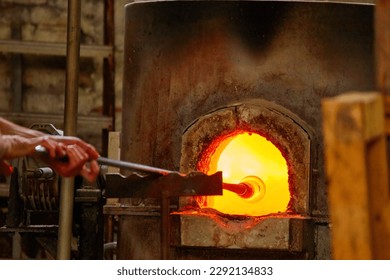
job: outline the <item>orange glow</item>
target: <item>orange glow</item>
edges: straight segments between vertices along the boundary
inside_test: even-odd
[[[221,141],[214,151],[209,152],[209,165],[201,171],[211,174],[222,170],[224,183],[230,183],[237,184],[245,182],[255,185],[256,190],[254,196],[247,199],[240,197],[235,193],[227,190],[223,190],[223,196],[198,197],[197,201],[201,207],[211,207],[223,213],[230,214],[259,216],[286,211],[290,200],[290,194],[288,180],[288,170],[287,163],[278,148],[269,141],[258,134],[245,132],[227,138]]]

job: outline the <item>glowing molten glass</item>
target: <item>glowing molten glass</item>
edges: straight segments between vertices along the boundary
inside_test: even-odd
[[[269,141],[258,134],[244,132],[224,139],[219,143],[214,143],[210,146],[217,147],[212,151],[208,151],[209,166],[205,167],[200,166],[201,171],[211,174],[222,170],[224,183],[238,184],[243,183],[251,184],[255,191],[253,195],[247,198],[244,198],[231,191],[224,189],[222,196],[218,196],[200,197],[196,199],[201,207],[211,207],[223,213],[230,214],[259,216],[286,211],[290,200],[290,194],[288,180],[288,170],[287,163],[278,148]]]

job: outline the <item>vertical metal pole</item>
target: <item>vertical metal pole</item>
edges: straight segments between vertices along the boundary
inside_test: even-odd
[[[22,112],[22,101],[23,97],[22,90],[22,77],[23,73],[22,66],[22,54],[11,54],[11,63],[12,67],[11,74],[12,78],[11,80],[11,84],[13,100],[13,112]],[[21,40],[21,21],[20,17],[16,16],[11,23],[11,33],[12,39],[17,40]]]
[[[170,259],[170,205],[170,198],[167,191],[163,190],[161,194],[160,218],[161,220],[161,258],[162,260],[166,260]]]
[[[80,50],[80,28],[81,6],[81,0],[68,0],[68,19],[67,42],[67,59],[65,99],[64,128],[64,135],[76,135],[78,95],[78,85]],[[61,185],[60,198],[59,229],[58,236],[57,259],[70,259],[72,232],[73,205],[74,201],[74,178],[64,178]]]
[[[112,119],[111,125],[107,128],[103,129],[102,134],[102,155],[107,155],[108,151],[107,149],[108,145],[109,131],[115,131],[115,65],[114,46],[115,42],[114,37],[115,33],[114,24],[114,0],[104,0],[104,44],[110,46],[111,46],[112,50],[111,54],[103,59],[103,115],[111,117]]]

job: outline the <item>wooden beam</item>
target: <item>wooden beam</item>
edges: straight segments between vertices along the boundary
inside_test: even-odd
[[[33,113],[25,113],[21,112],[17,113],[12,112],[0,112],[0,117],[4,117],[6,119],[24,126],[28,127],[36,123],[50,123],[58,128],[62,129],[64,121],[64,117],[63,114],[55,114]],[[82,127],[94,127],[98,131],[110,127],[112,122],[112,118],[104,116],[78,116],[78,125]]]
[[[390,136],[390,95],[387,95],[383,94],[384,101],[384,105],[385,121],[385,129],[386,135]]]
[[[110,159],[119,160],[120,160],[120,132],[112,131],[110,131],[109,134],[109,139],[108,144],[109,142],[108,151],[108,156]],[[108,169],[108,173],[120,173],[120,168],[111,166],[109,166]]]
[[[120,160],[120,132],[110,131],[108,137],[108,158],[118,160]],[[111,166],[108,166],[107,173],[120,173],[120,168]],[[107,198],[106,204],[108,205],[112,204],[111,205],[119,203],[119,199],[117,198]]]
[[[9,197],[9,184],[4,183],[0,183],[0,197]]]
[[[381,94],[373,93],[348,93],[332,98],[322,100],[324,141],[326,172],[329,189],[329,207],[332,232],[332,245],[333,259],[390,259],[390,228],[387,221],[389,217],[388,213],[389,197],[386,143],[384,124],[383,98]]]
[[[66,56],[66,44],[59,43],[41,42],[24,41],[16,40],[0,40],[0,52],[9,53],[25,54],[42,55],[62,56]],[[111,56],[113,51],[112,46],[99,45],[80,45],[80,57],[107,57]]]

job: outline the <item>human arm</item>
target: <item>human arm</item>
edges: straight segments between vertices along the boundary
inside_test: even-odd
[[[23,137],[30,138],[42,136],[46,135],[45,134],[37,130],[30,129],[16,124],[5,119],[1,117],[0,118],[0,134],[5,135],[18,135]]]
[[[49,155],[42,159],[59,174],[66,177],[72,177],[80,174],[86,179],[91,182],[95,180],[99,172],[99,167],[96,160],[99,155],[95,148],[89,144],[76,137],[66,136],[60,136],[48,135],[41,132],[23,127],[12,123],[4,119],[0,118],[0,159],[4,168],[2,168],[3,173],[8,175],[9,170],[3,160],[9,160],[15,158],[26,156],[37,156],[35,153],[35,147],[39,145],[44,146]],[[70,159],[66,162],[62,162],[57,159],[66,155]]]

